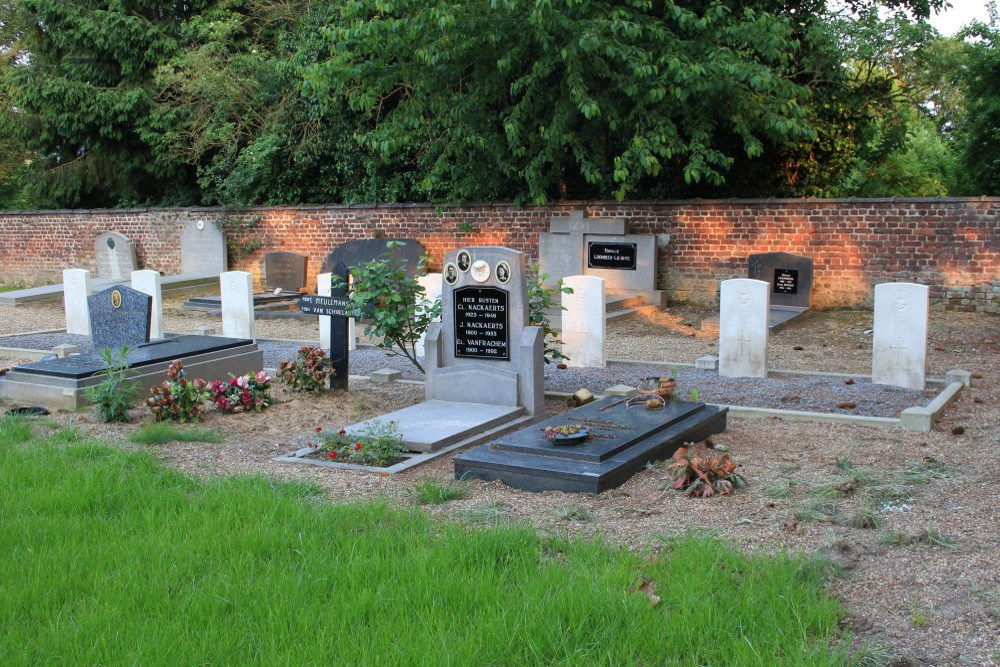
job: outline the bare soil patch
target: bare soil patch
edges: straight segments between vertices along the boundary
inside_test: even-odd
[[[651,466],[618,489],[594,496],[553,492],[530,494],[495,483],[469,482],[469,496],[426,510],[440,517],[483,524],[523,520],[549,533],[601,539],[632,548],[659,549],[663,537],[692,531],[717,535],[747,551],[822,554],[844,570],[828,587],[845,604],[850,631],[886,664],[949,665],[1000,663],[1000,497],[1000,460],[996,453],[1000,429],[1000,317],[934,311],[930,318],[928,374],[939,377],[954,367],[974,371],[979,376],[930,434],[855,426],[787,422],[779,419],[731,420],[727,431],[713,438],[740,464],[749,486],[734,496],[692,500],[664,487],[664,467]],[[209,412],[202,424],[227,434],[222,444],[171,443],[150,448],[166,464],[196,475],[260,474],[322,485],[332,500],[381,499],[397,505],[412,505],[411,488],[424,477],[449,478],[453,469],[450,455],[394,477],[329,468],[276,463],[272,458],[303,446],[315,436],[315,426],[333,428],[420,401],[424,392],[421,386],[352,381],[351,391],[302,396],[279,386],[267,412],[236,417]],[[862,310],[819,311],[772,336],[769,351],[770,368],[858,373],[870,372],[871,312]],[[708,311],[673,306],[650,317],[609,325],[609,357],[690,363],[715,349],[715,340],[696,328]],[[125,447],[137,425],[100,425],[89,412],[60,412],[47,418]],[[0,334],[58,327],[59,307],[18,307],[16,324],[4,313]],[[274,320],[257,322],[259,337],[316,340],[316,327],[307,323]],[[167,331],[185,332],[214,319],[201,314],[181,313],[176,303],[169,302]],[[563,401],[549,400],[549,411],[565,410]],[[148,413],[137,407],[136,419],[149,420]],[[864,527],[868,515],[874,527]]]

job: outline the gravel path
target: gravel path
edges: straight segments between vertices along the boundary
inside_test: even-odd
[[[544,371],[545,391],[571,393],[584,387],[596,394],[616,385],[636,386],[638,378],[675,374],[681,395],[692,389],[697,390],[698,400],[715,404],[896,418],[904,408],[929,403],[939,388],[917,391],[875,384],[858,378],[845,383],[845,378],[772,373],[766,378],[721,378],[718,373],[668,365],[611,362],[604,368],[559,368],[554,364],[546,364]],[[350,353],[349,369],[352,375],[367,376],[381,368],[392,368],[402,372],[405,380],[422,380],[424,376],[404,356],[377,348],[363,347]],[[9,347],[48,350],[57,345],[67,343],[79,346],[83,352],[89,348],[89,337],[62,333],[38,333],[25,335],[0,337],[0,347]],[[265,368],[275,369],[282,359],[293,358],[300,346],[316,342],[294,342],[260,341]]]

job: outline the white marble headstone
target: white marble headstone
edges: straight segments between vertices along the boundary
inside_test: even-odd
[[[330,316],[319,316],[320,347],[325,350],[329,350],[331,346],[330,333]],[[322,296],[330,296],[332,292],[331,273],[322,273],[317,275],[317,295]],[[355,350],[357,346],[357,339],[355,325],[355,318],[348,318],[348,350],[351,351]]]
[[[157,339],[162,338],[162,321],[163,317],[161,276],[158,271],[150,270],[141,270],[131,272],[131,287],[152,297],[150,327],[149,331],[150,339]]]
[[[925,389],[925,371],[929,301],[929,288],[923,285],[908,283],[883,283],[874,288],[874,326],[872,360],[872,382],[920,390]]]
[[[250,339],[255,339],[255,327],[253,297],[253,275],[247,272],[233,271],[220,274],[222,323],[223,336],[235,338]]]
[[[209,220],[193,220],[188,222],[182,231],[180,239],[181,255],[181,272],[185,275],[218,275],[228,270],[226,241],[224,232],[217,227],[215,223]]]
[[[64,307],[66,319],[67,334],[87,335],[91,334],[88,302],[87,298],[91,295],[90,271],[83,269],[69,269],[63,271],[63,285]]]
[[[749,279],[734,279],[721,282],[720,299],[719,373],[722,377],[766,377],[770,284],[765,281]]]
[[[561,337],[564,343],[562,351],[568,359],[564,362],[571,367],[606,367],[605,345],[606,333],[606,304],[604,290],[604,279],[593,276],[577,275],[564,278],[563,285],[574,290],[569,294],[563,293],[560,298],[563,308]]]
[[[417,276],[417,280],[423,290],[423,299],[432,304],[436,301],[440,301],[442,296],[443,284],[443,278],[442,274],[436,273],[430,273],[422,276]],[[426,336],[426,332],[420,336],[415,345],[415,352],[418,357],[424,357],[424,345]],[[440,321],[440,315],[433,321]]]
[[[126,280],[130,279],[131,272],[138,268],[136,251],[133,242],[126,236],[117,232],[107,232],[99,235],[95,241],[95,256],[98,277],[103,279],[120,280]]]

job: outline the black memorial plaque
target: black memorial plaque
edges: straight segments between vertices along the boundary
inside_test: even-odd
[[[797,269],[784,269],[776,268],[774,271],[774,277],[772,291],[773,293],[790,294],[797,294],[799,281]]]
[[[509,300],[509,292],[495,287],[463,287],[454,290],[455,357],[506,360],[510,359],[508,306]]]
[[[589,268],[620,270],[636,270],[637,262],[637,243],[625,243],[588,241],[588,251],[587,260]]]
[[[297,304],[302,313],[326,316],[354,317],[354,307],[350,299],[346,297],[307,295],[297,300]]]

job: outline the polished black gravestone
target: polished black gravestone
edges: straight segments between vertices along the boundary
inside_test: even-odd
[[[264,258],[264,278],[266,287],[271,291],[279,289],[284,292],[297,293],[301,292],[306,284],[307,273],[306,269],[307,257],[298,253],[281,251],[267,253]]]
[[[805,309],[809,309],[813,277],[813,259],[783,252],[751,254],[748,258],[748,278],[765,281],[771,285],[770,305]]]
[[[342,262],[350,270],[387,255],[393,258],[402,261],[409,276],[413,277],[422,274],[419,270],[419,261],[426,253],[426,249],[419,241],[409,238],[397,239],[376,238],[348,241],[334,248],[324,261],[322,265],[322,273],[331,272],[338,263]],[[394,243],[393,247],[389,247],[390,242]]]
[[[123,285],[116,285],[87,297],[93,348],[100,349],[106,347],[117,348],[123,345],[137,346],[149,341],[152,306],[152,296]]]
[[[134,380],[139,381],[142,392],[164,380],[166,369],[173,360],[181,359],[191,378],[222,379],[263,368],[263,353],[252,340],[221,337],[189,335],[159,340],[130,347],[126,359]],[[86,404],[85,390],[100,383],[105,378],[101,372],[106,368],[99,349],[93,349],[80,355],[63,358],[49,358],[13,367],[0,381],[0,397],[20,402],[37,404],[52,408],[65,408],[74,409]]]
[[[629,407],[619,397],[608,397],[566,412],[454,457],[455,477],[459,479],[469,477],[487,480],[500,480],[512,487],[535,492],[550,490],[596,493],[619,486],[649,462],[668,458],[685,442],[696,442],[725,430],[728,409],[694,402],[672,401],[660,410],[647,410],[644,405]],[[561,445],[542,438],[545,427],[580,423],[589,429],[592,438],[575,445]]]

